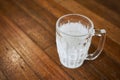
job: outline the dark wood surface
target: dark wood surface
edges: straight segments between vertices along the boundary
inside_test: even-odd
[[[120,1],[118,0],[64,0],[0,0],[0,80],[120,80],[120,5]],[[106,29],[107,33],[107,38],[105,44],[104,49],[100,56],[95,60],[91,61],[85,61],[83,65],[80,67],[76,69],[68,69],[62,66],[60,63],[57,52],[56,48],[55,37],[55,24],[57,19],[61,16],[68,13],[77,13],[85,15],[89,17],[94,22],[95,28],[102,28]],[[90,50],[92,52],[97,48],[98,40],[97,38],[93,39],[92,44]]]

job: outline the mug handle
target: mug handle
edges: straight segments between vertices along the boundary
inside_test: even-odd
[[[101,30],[95,29],[94,37],[95,36],[99,36],[100,38],[97,50],[91,54],[88,54],[87,58],[85,59],[88,60],[93,60],[97,58],[99,56],[103,49],[106,37],[106,30],[104,29],[99,29]]]

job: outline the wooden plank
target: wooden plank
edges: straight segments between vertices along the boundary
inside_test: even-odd
[[[38,5],[44,8],[50,12],[51,13],[58,18],[59,17],[65,14],[72,13],[70,11],[66,9],[62,6],[58,5],[60,4],[55,4],[57,3],[53,0],[43,0],[45,1],[39,0],[34,0]],[[61,2],[60,1],[60,3],[61,3]]]
[[[53,1],[60,2],[64,0],[62,0],[55,0]]]
[[[118,79],[119,80],[120,78],[119,74],[120,75],[119,69],[120,71],[119,66],[120,68],[120,64],[118,63],[109,56],[108,56],[104,50],[103,51],[99,57],[95,60],[91,61],[89,61],[90,67],[92,67],[96,70],[98,71],[99,69],[99,73],[103,74],[104,75],[106,76],[102,77],[101,78],[101,79],[105,79],[106,80],[107,77],[109,79],[107,80]],[[92,48],[95,48],[95,46],[92,46]],[[115,51],[113,53],[116,51],[112,50]]]
[[[51,28],[51,26],[50,26],[51,24],[48,24],[48,20],[43,21],[45,20],[42,19],[45,17],[40,18],[42,17],[39,17],[39,20],[36,21],[34,18],[28,15],[29,13],[30,12],[25,12],[18,7],[11,1],[7,0],[9,1],[0,1],[1,9],[0,11],[8,17],[14,22],[15,22],[15,24],[19,26],[19,28],[23,30],[33,41],[37,42],[38,45],[43,49],[44,49],[51,45],[54,40],[53,36],[45,29],[46,27],[49,28],[49,32]],[[40,12],[39,16],[43,16],[44,13],[42,12]],[[8,10],[10,6],[11,10],[11,11]],[[34,15],[33,11],[31,8],[33,15]],[[49,15],[46,17],[47,20],[47,17],[49,18],[48,16],[51,16]],[[8,4],[8,7],[5,6]],[[31,4],[27,4],[25,5],[29,5]],[[26,3],[28,2],[23,2]],[[34,5],[33,6],[36,8]],[[44,11],[43,9],[42,11]],[[37,14],[36,16],[38,16]],[[52,27],[54,27],[53,25]],[[45,35],[47,36],[44,36]]]
[[[92,61],[94,62],[90,64],[93,64],[96,69],[97,67],[97,70],[101,70],[100,71],[104,76],[105,74],[107,78],[108,76],[108,80],[114,80],[112,79],[117,80],[119,80],[120,78],[120,71],[119,73],[120,69],[120,64],[115,63],[115,62],[108,57],[105,57],[101,58],[100,60],[100,57],[98,61]],[[104,53],[103,52],[103,54],[104,54]]]
[[[17,27],[16,25],[12,23],[9,19],[6,18],[8,17],[2,16],[0,18],[0,26],[4,26],[2,27],[0,27],[0,30],[3,34],[7,40],[14,48],[17,52],[19,52],[20,55],[25,61],[34,72],[39,76],[41,76],[41,79],[48,80],[53,80],[57,78],[59,80],[71,80],[71,78],[57,65],[44,53],[45,52],[41,50],[33,41],[18,28]]]
[[[82,5],[86,8],[98,15],[103,18],[115,25],[119,28],[120,28],[120,24],[119,23],[120,19],[120,15],[109,9],[109,7],[101,5],[101,4],[96,2],[96,0],[83,0],[85,1],[81,0],[76,0],[76,2],[77,2],[81,5]],[[101,0],[101,2],[102,2],[102,1]],[[115,2],[115,1],[114,0],[114,2]],[[113,15],[115,16],[112,16]]]
[[[95,28],[105,28],[107,32],[107,41],[106,41],[104,49],[107,55],[112,58],[117,62],[120,63],[120,58],[119,57],[120,53],[119,55],[120,50],[119,49],[120,45],[120,41],[118,40],[120,40],[119,36],[120,36],[119,32],[120,34],[120,29],[116,26],[110,23],[99,16],[95,14],[86,8],[76,2],[72,0],[66,0],[60,3],[60,4],[66,8],[67,9],[75,13],[78,13],[83,14],[91,18],[93,21],[95,25]],[[115,49],[117,50],[115,52],[113,48],[113,47],[110,45],[114,45]],[[94,43],[95,46],[97,46],[96,40]],[[71,6],[72,4],[72,8]]]
[[[24,61],[20,55],[18,55],[18,54],[11,46],[6,40],[3,36],[4,35],[0,33],[0,68],[2,71],[6,76],[6,78],[0,71],[0,80],[8,80],[6,79],[13,80],[19,80],[17,79],[22,80],[32,80],[30,79],[35,80],[40,80],[40,78],[38,78],[32,70],[28,66]],[[2,26],[0,26],[0,27],[4,27]]]
[[[113,11],[119,14],[120,14],[120,0],[114,0],[116,1],[110,0],[94,0],[97,2],[100,4],[101,4],[107,7]]]
[[[17,0],[19,1],[13,0],[13,3],[17,5],[15,6],[18,6],[24,11],[28,14],[34,19],[38,22],[43,25],[43,27],[51,33],[53,34],[51,35],[56,35],[52,32],[55,32],[55,23],[57,19],[54,15],[42,7],[38,5],[33,1],[23,0],[25,1],[21,1]]]
[[[70,70],[67,69],[62,66],[59,60],[58,54],[56,49],[56,45],[54,45],[46,49],[46,52],[51,58],[52,59],[58,64],[67,72],[68,72],[69,75],[72,75],[75,80],[76,80],[76,76],[80,75],[79,77],[82,79],[92,80],[96,79],[94,80],[98,80],[105,79],[106,80],[119,79],[120,71],[119,73],[120,68],[119,70],[120,65],[114,62],[112,62],[114,61],[110,59],[106,54],[102,53],[96,60],[92,61],[85,61],[85,62],[80,68],[76,69],[75,69],[77,73],[74,73],[74,70],[71,70],[71,73]],[[93,45],[92,48],[93,50]]]

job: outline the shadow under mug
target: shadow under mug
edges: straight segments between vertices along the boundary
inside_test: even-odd
[[[104,29],[94,29],[94,26],[92,21],[87,17],[83,15],[77,14],[67,14],[63,16],[58,19],[56,23],[56,37],[57,49],[61,64],[68,68],[77,68],[81,66],[83,64],[84,60],[93,60],[97,58],[100,54],[102,52],[105,41],[106,35],[106,30]],[[68,33],[66,30],[61,29],[65,24],[69,24],[71,23],[79,23],[83,25],[84,25],[85,29],[87,29],[88,33],[86,34],[78,34],[80,35]],[[92,37],[93,36],[99,36],[100,38],[99,42],[98,47],[95,52],[88,54],[88,51],[91,43]],[[63,29],[67,29],[69,28],[65,28]],[[77,28],[76,30],[78,30]]]

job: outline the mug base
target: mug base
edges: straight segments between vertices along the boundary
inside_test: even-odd
[[[64,63],[63,61],[60,61],[63,66],[67,68],[74,69],[79,68],[81,65],[82,67],[83,61],[81,62],[77,62],[76,64],[66,63],[68,62]]]

